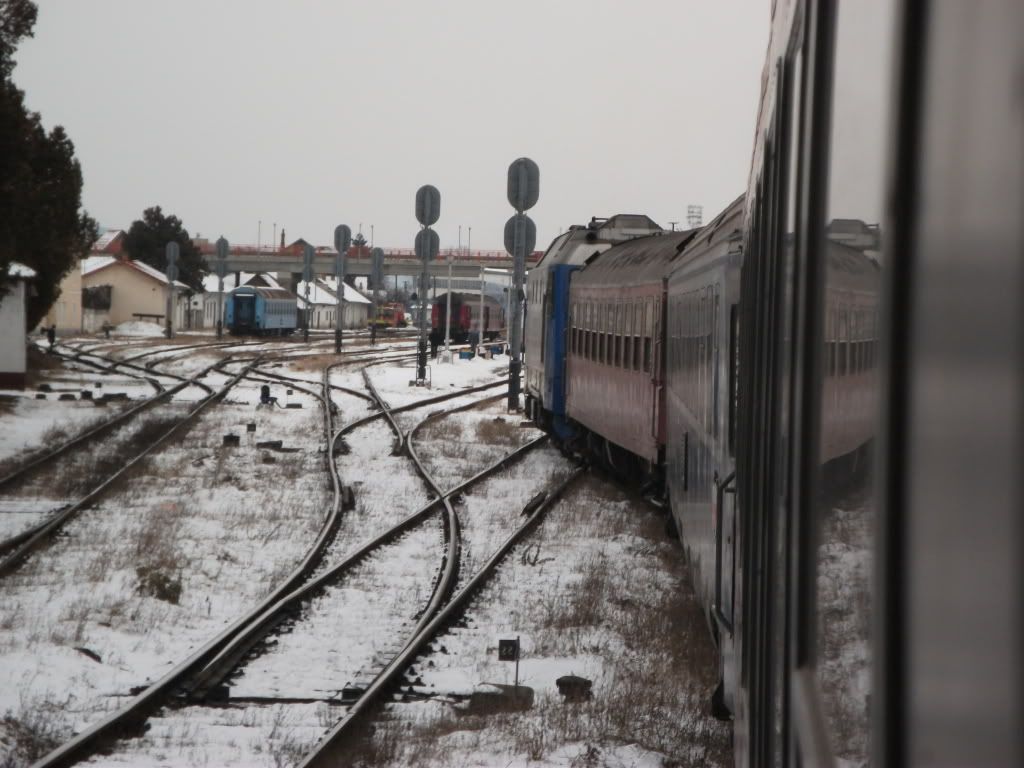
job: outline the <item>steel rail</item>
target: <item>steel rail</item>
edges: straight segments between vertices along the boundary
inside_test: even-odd
[[[488,560],[466,584],[403,648],[350,707],[343,718],[299,764],[297,768],[325,768],[339,764],[340,756],[334,752],[359,720],[366,715],[382,696],[391,689],[396,679],[414,660],[430,640],[452,620],[458,611],[463,609],[519,541],[539,524],[548,509],[585,470],[582,466],[554,488],[517,529],[505,540]]]
[[[271,379],[275,379],[288,384],[296,384],[309,383],[307,380],[274,372],[264,370],[263,368],[259,368],[256,372],[260,375]],[[363,392],[350,388],[335,384],[330,384],[331,389],[349,394],[375,404],[372,397]]]
[[[139,413],[191,386],[200,384],[197,380],[207,375],[219,365],[214,363],[189,379],[161,392],[97,425],[73,437],[56,447],[31,456],[22,464],[0,479],[0,488],[4,488],[27,472],[50,460],[61,455],[77,445],[105,431]]]
[[[54,768],[71,765],[85,757],[96,744],[125,732],[130,732],[145,720],[149,712],[156,708],[189,677],[200,670],[238,633],[263,613],[266,608],[294,590],[319,563],[320,555],[332,539],[340,521],[341,505],[341,484],[335,461],[336,444],[350,425],[335,430],[330,398],[326,397],[320,400],[324,405],[325,434],[328,441],[326,456],[334,493],[333,501],[314,543],[301,562],[284,581],[265,598],[156,681],[135,695],[125,706],[84,730],[34,763],[32,768]],[[507,381],[499,381],[399,407],[396,412],[411,409],[487,387],[507,385]],[[352,428],[382,415],[376,413],[352,423]],[[324,370],[323,383],[329,383],[330,365]]]
[[[209,405],[223,398],[227,393],[243,376],[244,372],[235,376],[218,391],[203,399],[178,422],[153,441],[142,451],[84,496],[44,522],[32,535],[23,541],[0,561],[0,578],[9,574],[33,551],[40,546],[44,539],[56,531],[94,501],[116,481],[198,415]]]
[[[56,349],[52,349],[47,353],[54,355],[70,362],[77,363],[91,367],[107,373],[114,373],[116,366],[110,361],[95,353],[80,352],[73,354],[67,354]],[[146,382],[155,389],[158,394],[165,389],[162,384],[149,376],[145,376],[128,372],[123,372],[123,375]],[[86,355],[107,361],[105,364],[92,360],[84,359],[83,355]]]
[[[188,690],[191,700],[203,700],[222,684],[238,666],[253,647],[263,640],[282,621],[291,616],[299,606],[331,583],[341,578],[368,557],[427,520],[443,502],[443,498],[433,498],[418,510],[363,545],[357,550],[272,605],[267,606],[264,612],[230,642],[196,675]],[[517,461],[548,439],[546,435],[541,435],[506,455],[445,493],[444,498],[456,496]],[[421,621],[412,634],[418,633],[425,622]]]

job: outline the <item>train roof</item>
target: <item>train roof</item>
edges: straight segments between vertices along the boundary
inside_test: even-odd
[[[478,304],[480,300],[480,292],[472,293],[452,291],[452,297],[455,302],[461,302],[471,304]],[[499,297],[485,291],[483,295],[485,303],[501,305],[501,301]],[[434,304],[443,304],[447,298],[447,292],[436,294],[431,300]]]
[[[745,195],[740,195],[699,231],[686,246],[680,258],[673,263],[671,271],[673,275],[681,274],[691,267],[697,267],[705,261],[707,254],[715,254],[709,258],[717,258],[725,253],[734,252],[739,259],[742,253],[738,246],[742,239],[742,235]],[[727,248],[723,253],[721,249],[723,245]]]
[[[828,283],[829,290],[856,290],[865,292],[876,293],[880,290],[881,271],[878,261],[870,254],[846,244],[826,238],[826,255],[829,272]]]
[[[574,225],[554,239],[534,269],[567,264],[581,264],[596,253],[606,250],[616,244],[633,239],[645,237],[664,231],[659,225],[647,216],[642,214],[618,214],[606,219],[595,217],[586,225]]]
[[[592,258],[580,272],[573,277],[573,283],[581,286],[608,285],[635,285],[653,282],[663,279],[673,261],[701,229],[660,233],[619,244]]]
[[[231,291],[231,295],[242,295],[251,294],[258,295],[265,299],[272,300],[285,300],[296,301],[296,296],[290,292],[282,288],[275,288],[247,285],[243,285]]]

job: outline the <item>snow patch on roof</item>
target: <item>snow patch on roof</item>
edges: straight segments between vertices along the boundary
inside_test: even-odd
[[[9,273],[12,277],[24,279],[31,279],[36,277],[37,275],[36,271],[25,265],[18,262],[11,262],[9,268]]]
[[[81,272],[83,277],[90,274],[116,261],[116,258],[112,256],[89,256],[81,260]]]
[[[113,256],[89,256],[82,260],[81,267],[83,277],[116,263],[120,263],[137,270],[149,277],[161,283],[166,285],[168,281],[165,274],[145,263],[133,260],[121,260]],[[185,283],[176,280],[174,284],[179,288],[190,288]]]
[[[370,300],[358,290],[347,284],[344,284],[344,301],[349,303],[362,304],[371,304]],[[337,293],[337,280],[333,277],[323,277],[318,280],[330,291],[336,295]]]

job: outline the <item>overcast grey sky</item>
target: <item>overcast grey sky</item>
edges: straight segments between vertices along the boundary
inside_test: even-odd
[[[85,178],[84,207],[105,226],[125,227],[155,203],[180,216],[191,233],[254,244],[261,219],[264,244],[270,240],[274,221],[288,236],[329,245],[336,223],[375,228],[376,245],[411,248],[417,227],[413,212],[415,189],[430,182],[442,192],[442,214],[436,227],[444,247],[457,245],[459,227],[475,248],[499,248],[510,207],[505,198],[506,169],[514,158],[532,156],[541,170],[540,200],[530,213],[538,226],[538,247],[544,247],[563,227],[619,212],[646,213],[667,228],[669,220],[685,221],[687,203],[704,204],[706,221],[745,188],[769,21],[769,0],[558,0],[323,1],[241,0],[40,0],[35,38],[21,44],[14,79],[47,126],[64,124],[76,146]]]

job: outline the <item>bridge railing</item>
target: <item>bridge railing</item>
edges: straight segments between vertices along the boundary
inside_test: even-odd
[[[485,263],[489,262],[505,264],[511,262],[511,256],[504,250],[473,250],[456,248],[440,249],[438,259],[444,261],[451,257],[460,260],[472,261]],[[302,255],[286,247],[246,245],[232,245],[229,252],[233,256],[251,255],[273,257],[292,257],[301,262]],[[384,248],[385,259],[416,259],[416,254],[413,248]],[[335,253],[333,248],[322,246],[315,249],[316,257],[331,256]],[[215,255],[215,247],[204,243],[199,249],[204,256]],[[542,255],[543,251],[535,251],[527,256],[528,263],[536,263]]]

